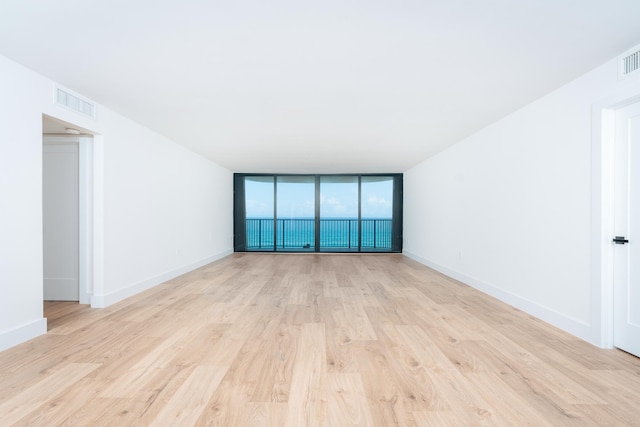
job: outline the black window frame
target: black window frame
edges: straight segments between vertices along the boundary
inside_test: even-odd
[[[274,248],[270,250],[248,249],[247,245],[245,193],[245,177],[273,177],[274,185],[274,198],[276,197],[277,185],[277,177],[281,176],[300,177],[315,177],[316,204],[315,215],[315,243],[313,251],[306,251],[310,253],[401,253],[403,238],[403,173],[351,174],[289,174],[267,173],[234,173],[234,252],[260,252],[275,253],[300,252],[298,251],[276,249],[276,243],[274,239]],[[358,177],[359,194],[358,201],[358,245],[357,250],[351,249],[347,251],[338,249],[332,250],[320,247],[320,205],[319,200],[320,194],[320,177],[354,177]],[[385,250],[365,248],[361,246],[362,235],[361,230],[361,186],[363,177],[389,177],[393,179],[393,197],[391,235],[391,250]],[[274,212],[274,231],[277,218]],[[276,202],[274,199],[274,211]]]

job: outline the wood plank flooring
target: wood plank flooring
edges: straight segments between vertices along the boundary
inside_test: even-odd
[[[179,426],[471,426],[539,426],[640,425],[640,360],[619,350],[601,350],[400,255],[312,255],[234,254],[107,308],[97,310],[71,303],[45,303],[49,333],[0,354],[0,426],[139,426],[156,425]]]

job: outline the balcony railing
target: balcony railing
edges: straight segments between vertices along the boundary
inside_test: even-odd
[[[320,249],[341,250],[391,250],[392,238],[392,219],[360,219],[362,231],[360,246],[358,240],[358,219],[332,219],[320,219]],[[247,250],[274,250],[274,248],[282,250],[315,250],[315,219],[277,219],[274,223],[273,219],[254,218],[246,220]],[[274,238],[276,243],[274,247]]]

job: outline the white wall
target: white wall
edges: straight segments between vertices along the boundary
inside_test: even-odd
[[[95,140],[96,203],[94,285],[93,306],[105,306],[210,261],[232,253],[232,173],[153,132],[101,106],[96,121],[52,104],[54,82],[0,56],[0,201],[0,350],[32,338],[46,331],[46,321],[43,317],[42,222],[42,113],[52,116],[100,134]]]
[[[0,135],[0,350],[28,337],[34,336],[46,331],[46,323],[42,317],[43,274],[42,249],[42,167],[41,163],[42,139],[40,130],[42,118],[37,93],[47,88],[42,81],[25,76],[22,69],[0,58]],[[35,99],[36,107],[30,103],[28,99]]]
[[[615,59],[563,87],[519,110],[409,170],[404,174],[405,198],[404,217],[405,254],[545,320],[584,339],[596,343],[599,326],[592,324],[599,302],[592,299],[591,255],[591,184],[591,106],[615,91],[638,92],[640,77],[617,81],[617,63]]]
[[[106,127],[104,145],[104,290],[97,289],[92,300],[93,306],[105,306],[170,278],[231,253],[233,229],[232,222],[232,173],[188,150],[108,111],[101,113],[102,122]]]

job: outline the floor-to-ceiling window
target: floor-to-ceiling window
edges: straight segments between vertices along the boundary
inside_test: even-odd
[[[315,251],[316,246],[315,229],[315,194],[316,178],[312,176],[276,176],[275,198],[276,202],[276,251]]]
[[[358,251],[359,243],[359,191],[358,176],[320,176],[320,251]]]
[[[275,187],[275,177],[271,176],[255,176],[246,179],[242,188],[244,195],[243,199],[244,209],[246,213],[245,235],[245,240],[244,244],[246,248],[266,251],[274,249],[275,235],[275,201],[273,195]]]
[[[384,250],[393,246],[393,222],[394,178],[389,176],[363,176],[361,179],[361,226],[362,230],[361,249],[370,251]]]
[[[234,247],[236,251],[325,252],[402,252],[402,174],[370,175],[294,175],[252,174],[234,174]]]

